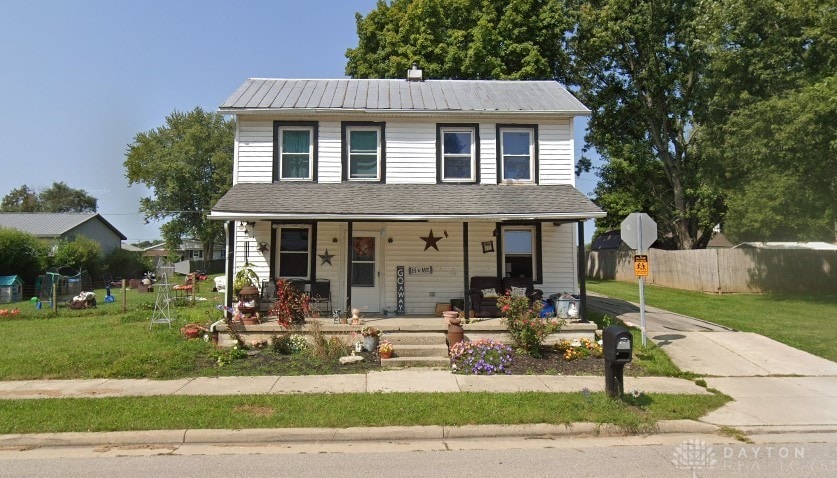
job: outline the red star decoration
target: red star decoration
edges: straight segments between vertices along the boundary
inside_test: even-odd
[[[432,247],[438,251],[439,251],[437,244],[442,237],[434,237],[432,229],[431,229],[428,236],[420,237],[420,239],[424,240],[426,244],[424,249],[425,251]]]

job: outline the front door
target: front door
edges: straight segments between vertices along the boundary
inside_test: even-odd
[[[359,308],[364,315],[371,312],[376,313],[380,312],[380,281],[378,265],[379,257],[378,236],[369,233],[356,232],[352,240],[352,292],[351,296],[352,308]]]

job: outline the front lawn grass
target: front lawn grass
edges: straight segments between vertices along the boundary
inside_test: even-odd
[[[181,396],[102,398],[73,398],[0,401],[0,433],[88,432],[182,429],[225,429],[323,427],[333,428],[428,425],[528,424],[537,423],[564,424],[575,422],[586,422],[614,424],[629,432],[650,431],[658,420],[677,419],[696,419],[730,400],[724,395],[689,395],[643,394],[639,398],[627,397],[623,400],[611,400],[603,393],[552,393],[534,392],[512,393],[481,393],[390,393],[210,396]]]
[[[837,296],[828,295],[774,294],[713,294],[673,289],[656,286],[645,286],[645,301],[647,305],[720,324],[737,330],[757,333],[794,347],[837,362],[837,348],[833,344],[835,319],[837,315]],[[590,291],[635,303],[639,303],[638,284],[612,281],[588,280],[587,284]]]

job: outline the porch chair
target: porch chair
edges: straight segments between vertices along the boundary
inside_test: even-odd
[[[320,312],[324,312],[331,313],[332,307],[330,291],[330,280],[324,279],[318,279],[311,283],[310,290],[310,304]],[[323,304],[327,307],[324,309],[320,308]]]

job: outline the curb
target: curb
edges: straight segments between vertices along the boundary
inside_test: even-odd
[[[294,442],[325,442],[462,439],[514,437],[518,438],[561,437],[612,437],[617,436],[694,433],[698,434],[717,433],[720,427],[692,420],[667,420],[658,422],[649,433],[630,433],[615,425],[584,422],[560,424],[478,425],[452,426],[407,426],[328,428],[225,429],[188,429],[170,430],[17,434],[0,435],[0,447],[51,447],[155,445],[224,444]]]

